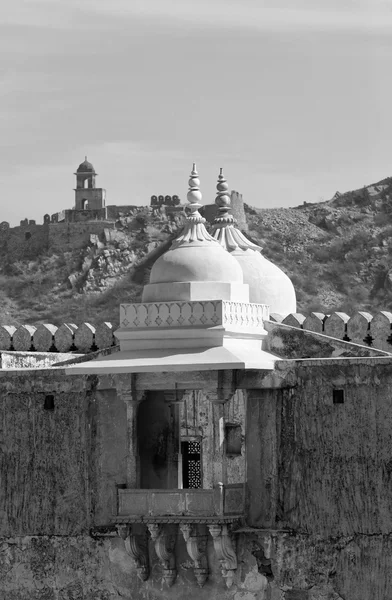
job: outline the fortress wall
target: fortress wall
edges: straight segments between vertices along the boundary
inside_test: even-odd
[[[390,463],[392,421],[388,390],[392,384],[391,365],[362,365],[331,366],[282,366],[290,371],[295,386],[281,390],[248,390],[247,446],[250,520],[233,535],[239,563],[231,589],[226,588],[210,535],[207,539],[209,577],[203,589],[198,588],[182,534],[177,527],[174,532],[174,547],[178,576],[172,588],[164,585],[162,567],[149,537],[150,578],[144,583],[137,576],[136,566],[110,522],[116,485],[126,482],[127,420],[125,406],[105,385],[107,378],[67,377],[64,371],[32,371],[26,374],[8,372],[0,379],[0,438],[4,441],[0,458],[0,473],[5,485],[0,487],[0,597],[22,600],[41,597],[50,600],[72,598],[103,600],[146,600],[152,597],[175,600],[323,600],[330,598],[353,600],[386,600],[390,589],[392,568]],[[332,388],[337,385],[346,391],[344,404],[333,404]],[[54,410],[44,409],[45,395],[54,395]],[[95,527],[104,526],[101,538]]]
[[[92,221],[73,223],[60,223],[50,224],[47,226],[49,230],[48,237],[48,248],[54,251],[71,251],[77,249],[82,248],[88,244],[90,238],[90,234],[102,234],[105,228],[109,229],[114,227],[115,224],[102,220],[100,221]]]
[[[33,369],[28,372],[8,371],[0,386],[0,435],[2,442],[2,451],[0,455],[0,478],[3,484],[0,489],[0,537],[23,535],[78,535],[88,532],[90,527],[96,525],[107,525],[116,507],[116,484],[123,484],[126,480],[126,410],[124,402],[118,398],[114,390],[96,390],[96,381],[82,376],[67,377],[62,369],[55,371]]]
[[[107,215],[107,219],[113,220],[111,219],[117,220],[121,216],[127,215],[136,210],[140,210],[141,206],[131,205],[120,205],[122,206],[114,205],[110,205],[106,207]]]
[[[106,219],[106,208],[99,208],[101,209],[77,210],[68,210],[64,211],[65,222],[82,222],[94,220],[102,220]]]
[[[359,532],[368,535],[377,534],[388,535],[392,527],[392,514],[390,510],[392,499],[390,455],[392,451],[392,414],[390,408],[390,393],[392,386],[392,361],[377,364],[371,359],[362,359],[346,361],[342,359],[334,361],[301,361],[286,368],[292,375],[293,387],[284,389],[248,390],[248,421],[247,426],[248,474],[250,517],[249,526],[295,530],[322,537],[351,536]],[[335,390],[343,391],[342,398],[336,398]]]
[[[272,313],[270,316],[271,321],[314,332],[319,333],[345,341],[350,341],[358,344],[365,345],[388,352],[392,352],[392,313],[388,311],[382,311],[372,314],[365,311],[358,311],[351,316],[341,312],[334,312],[328,315],[321,313],[312,312],[308,315],[304,315],[300,313],[293,313],[285,316]]]
[[[231,213],[236,221],[237,225],[241,230],[246,231],[248,230],[247,220],[246,218],[243,199],[241,194],[233,190],[231,193]],[[215,203],[213,204],[208,204],[204,205],[200,211],[209,223],[212,223],[214,219],[218,213],[218,208]]]
[[[106,321],[94,326],[89,323],[83,323],[78,326],[74,324],[65,323],[58,327],[51,324],[37,324],[37,326],[23,325],[16,327],[4,325],[0,325],[0,351],[6,352],[13,351],[22,352],[64,353],[73,352],[86,353],[113,348],[116,343],[113,326]],[[1,368],[3,368],[4,357],[2,356]]]
[[[372,315],[363,311],[359,311],[351,316],[337,312],[327,315],[319,313],[312,313],[307,316],[297,313],[285,316],[274,314],[269,315],[271,322],[280,323],[306,331],[322,334],[319,343],[323,342],[323,336],[333,337],[337,340],[348,341],[376,350],[381,350],[385,352],[392,352],[392,313],[381,311]],[[17,328],[4,324],[0,326],[0,350],[7,351],[11,349],[21,351],[29,351],[34,350],[44,352],[58,351],[65,352],[71,351],[90,352],[111,347],[116,341],[111,323],[102,322],[95,325],[85,323],[78,326],[65,324],[59,327],[49,324],[38,324],[32,332],[26,331],[25,324]],[[336,345],[335,352],[343,353],[345,344]],[[302,356],[306,354],[306,347],[299,350],[305,352]],[[142,268],[149,267],[146,262]],[[305,345],[311,342],[305,340]],[[316,350],[321,348],[316,344]],[[168,239],[167,246],[171,243]]]
[[[0,232],[0,246],[2,254],[6,254],[8,262],[12,263],[13,261],[23,259],[34,259],[40,253],[48,248],[48,225],[40,225],[32,224],[12,228]]]

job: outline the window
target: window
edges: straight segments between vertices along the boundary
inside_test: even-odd
[[[44,405],[44,409],[47,410],[54,410],[54,395],[50,394],[45,396]]]
[[[193,489],[202,487],[201,468],[201,444],[197,441],[181,441],[182,466],[183,488]]]
[[[226,448],[226,454],[233,456],[240,456],[241,454],[242,439],[241,438],[241,425],[237,424],[226,424],[225,428]]]
[[[333,403],[336,404],[340,404],[344,403],[344,390],[340,389],[334,389],[333,392]]]

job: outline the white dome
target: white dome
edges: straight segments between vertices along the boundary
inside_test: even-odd
[[[156,260],[152,268],[150,278],[150,283],[196,282],[224,282],[243,283],[243,276],[241,267],[232,255],[224,250],[218,243],[208,242],[209,243],[192,244],[184,245],[169,250]]]
[[[278,267],[264,257],[257,251],[250,249],[244,250],[238,249],[231,253],[231,254],[238,262],[242,270],[244,283],[249,285],[249,301],[252,303],[266,304],[270,306],[270,313],[274,313],[285,315],[296,312],[296,296],[294,287],[289,277]]]

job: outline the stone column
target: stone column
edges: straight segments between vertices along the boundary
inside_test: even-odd
[[[227,479],[226,441],[225,438],[225,404],[234,397],[235,389],[231,386],[218,387],[217,392],[209,393],[208,395],[212,404],[212,436],[213,484],[215,487],[218,483],[227,484]]]
[[[139,405],[144,398],[145,392],[144,390],[127,389],[120,389],[116,392],[126,405],[127,425],[127,448],[128,446],[126,472],[127,476],[127,488],[136,488],[140,487],[140,465],[138,445],[137,426],[137,417]]]
[[[212,413],[213,417],[211,425],[212,429],[212,434],[213,454],[212,458],[213,464],[213,483],[215,487],[219,483],[226,484],[227,480],[226,454],[225,431],[225,400],[219,395],[214,395],[209,396],[212,402]]]
[[[165,402],[170,406],[172,427],[170,437],[168,441],[168,461],[169,465],[168,472],[168,488],[170,489],[177,488],[182,489],[182,467],[181,444],[181,416],[180,412],[183,401],[184,390],[165,390],[164,392]]]

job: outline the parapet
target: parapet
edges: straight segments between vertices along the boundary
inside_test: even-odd
[[[293,313],[286,316],[274,314],[270,314],[270,320],[301,329],[322,334],[345,341],[350,341],[355,343],[372,347],[388,352],[392,352],[392,313],[387,311],[379,311],[373,315],[366,311],[358,311],[350,316],[343,312],[334,312],[330,314],[326,314],[317,312],[312,312],[308,315],[304,315],[300,313]]]
[[[107,321],[95,326],[89,323],[83,323],[79,326],[71,323],[65,323],[59,326],[51,324],[23,325],[18,327],[5,325],[0,326],[0,351],[39,352],[58,352],[63,353],[72,352],[84,354],[109,348],[117,344],[113,334],[113,325]]]

